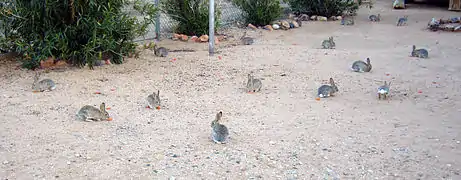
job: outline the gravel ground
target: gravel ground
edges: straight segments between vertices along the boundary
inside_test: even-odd
[[[197,52],[171,53],[169,58],[158,58],[146,50],[139,59],[129,59],[125,64],[98,67],[93,70],[72,68],[62,72],[52,71],[43,75],[57,81],[57,90],[50,92],[32,93],[30,89],[34,72],[14,69],[16,64],[3,61],[0,70],[0,179],[325,179],[461,179],[460,95],[461,89],[460,33],[430,32],[423,29],[431,17],[448,17],[460,14],[443,9],[413,6],[405,10],[391,10],[391,1],[379,1],[374,9],[361,9],[356,19],[356,26],[340,26],[338,22],[305,22],[303,27],[288,31],[256,31],[248,34],[258,39],[253,46],[224,46],[232,42],[224,42],[218,47],[219,53],[212,57],[207,56],[207,44],[161,41],[168,49],[195,48]],[[76,120],[75,113],[84,105],[96,105],[105,101],[114,120],[107,122],[84,122]],[[223,117],[232,137],[228,144],[215,144],[210,140],[211,130],[210,124],[218,111],[223,111]],[[335,97],[315,101],[317,88],[330,78],[334,78],[340,91]],[[264,79],[262,92],[254,94],[244,93],[246,74],[251,72]],[[370,73],[354,73],[349,70],[351,62],[362,59],[371,58],[373,69]],[[145,97],[159,88],[163,104],[161,110],[146,109]],[[392,81],[390,100],[377,101],[376,89],[384,80]],[[412,44],[429,50],[429,60],[409,57]],[[333,50],[320,50],[321,40],[334,35],[337,47]],[[408,26],[395,27],[397,17],[409,14]],[[366,19],[370,13],[380,13],[383,19],[379,24],[370,22]]]

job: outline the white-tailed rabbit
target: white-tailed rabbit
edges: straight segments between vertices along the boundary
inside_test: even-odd
[[[390,84],[392,83],[387,84],[386,80],[384,83],[384,85],[378,87],[378,96],[379,100],[383,99],[387,99],[387,98],[389,94],[390,88]]]
[[[351,69],[352,71],[357,72],[370,72],[372,68],[372,66],[369,58],[368,57],[366,62],[362,61],[358,60],[360,61],[355,61],[352,66]]]
[[[322,43],[323,50],[324,49],[334,49],[335,47],[335,43],[333,37],[329,37],[329,38],[328,40],[324,40]]]
[[[262,86],[262,81],[260,79],[256,79],[250,74],[248,74],[247,89],[247,91],[251,93],[258,92],[261,90]]]
[[[378,15],[370,15],[369,18],[370,21],[379,22],[381,17],[379,13]]]
[[[106,103],[102,102],[99,109],[95,107],[90,105],[86,105],[81,108],[76,114],[79,120],[88,121],[88,122],[97,121],[101,121],[105,120],[110,121],[113,119],[108,115],[110,114],[106,111],[105,104]]]
[[[329,81],[330,81],[330,85],[323,85],[318,88],[318,97],[322,98],[326,98],[332,96],[334,96],[335,93],[339,91],[338,87],[336,85],[333,80],[333,78],[330,78]]]
[[[154,46],[154,53],[156,56],[163,57],[167,57],[168,53],[168,50],[167,49],[163,47],[158,47],[158,49],[156,43]]]
[[[229,133],[228,129],[225,125],[221,124],[222,111],[221,111],[216,114],[216,117],[214,121],[213,120],[211,124],[212,130],[212,140],[216,143],[223,144],[221,143],[226,143],[228,139]]]
[[[159,95],[159,89],[157,93],[154,92],[147,97],[146,100],[147,98],[148,107],[152,109],[157,108],[155,109],[160,109],[161,103],[161,101]]]
[[[242,43],[242,44],[246,45],[250,45],[254,43],[254,38],[248,37],[246,36],[247,32],[245,30],[244,34],[240,39]]]
[[[37,71],[34,77],[34,81],[32,85],[32,88],[34,92],[52,91],[53,90],[56,88],[56,85],[53,80],[49,79],[44,79],[40,81],[39,82],[40,73],[38,72]]]
[[[412,49],[411,56],[413,57],[424,58],[428,58],[428,51],[425,49],[416,49],[416,46],[414,45],[413,44]]]
[[[406,14],[405,16],[398,19],[397,26],[399,26],[406,25],[408,20],[408,16]]]

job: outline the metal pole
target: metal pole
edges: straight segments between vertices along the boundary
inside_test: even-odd
[[[214,10],[215,12],[214,5],[214,0],[209,0],[209,55],[212,56],[214,55],[215,37],[214,34],[214,27],[215,23]]]
[[[158,11],[156,15],[155,26],[156,39],[159,40],[160,40],[160,12]],[[159,0],[155,0],[154,3],[157,8],[159,8]]]

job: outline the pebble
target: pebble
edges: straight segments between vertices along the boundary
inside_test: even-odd
[[[2,164],[6,164],[5,165],[9,163],[10,162],[6,160],[2,162],[4,163]]]
[[[453,166],[451,164],[447,164],[448,168],[449,167]]]
[[[69,161],[67,161],[67,165],[70,165],[72,163]]]
[[[274,145],[276,143],[274,141],[270,141],[269,143],[270,145]]]
[[[461,142],[461,141],[456,141],[457,144],[460,144]]]

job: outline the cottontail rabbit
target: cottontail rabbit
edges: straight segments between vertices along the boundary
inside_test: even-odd
[[[56,85],[53,80],[49,79],[44,79],[40,81],[39,82],[40,73],[38,72],[37,71],[34,77],[34,81],[32,85],[32,88],[34,92],[42,92],[48,90],[46,91],[51,91],[55,89],[56,87]]]
[[[248,37],[246,37],[247,32],[245,31],[243,36],[240,38],[241,42],[245,45],[250,45],[254,43],[254,38]]]
[[[262,86],[262,81],[260,79],[256,79],[250,74],[248,74],[247,88],[248,92],[252,93],[253,92],[259,92],[261,90]]]
[[[328,80],[330,81],[330,85],[323,85],[318,88],[318,97],[322,98],[326,98],[331,96],[335,96],[333,95],[340,90],[338,88],[335,84],[332,77]]]
[[[397,26],[399,26],[406,25],[408,20],[408,16],[406,14],[405,16],[398,19]]]
[[[158,49],[156,43],[154,46],[154,53],[156,56],[163,57],[167,57],[168,53],[168,50],[167,49],[163,47],[158,47]]]
[[[370,21],[379,22],[381,17],[379,13],[378,15],[370,15],[369,18]]]
[[[341,21],[341,25],[346,25],[351,26],[355,24],[354,19],[352,16],[346,16],[342,18]]]
[[[228,128],[224,125],[220,123],[222,115],[222,111],[221,111],[216,114],[216,117],[214,121],[213,120],[211,124],[212,130],[212,139],[215,143],[219,143],[219,144],[227,142],[229,134]]]
[[[358,60],[360,61],[355,61],[353,64],[351,69],[355,72],[370,72],[372,68],[372,66],[370,62],[370,60],[368,57],[366,62],[362,61]]]
[[[101,103],[101,104],[99,109],[93,106],[87,105],[83,106],[77,113],[78,120],[79,119],[85,121],[91,122],[94,121],[100,121],[104,120],[111,121],[112,119],[109,115],[105,108],[105,102]]]
[[[389,94],[390,88],[390,84],[392,83],[387,84],[386,80],[384,83],[384,85],[378,87],[378,96],[379,100],[383,99],[387,99],[387,98]]]
[[[416,49],[416,46],[414,45],[413,44],[412,49],[411,56],[413,57],[424,58],[428,58],[428,51],[425,49]]]
[[[333,37],[329,37],[329,38],[328,40],[324,40],[322,43],[323,50],[324,49],[334,49],[335,47],[335,43]]]
[[[146,98],[148,103],[148,107],[152,109],[155,108],[160,109],[161,103],[161,101],[159,95],[159,89],[157,93],[154,92]]]

